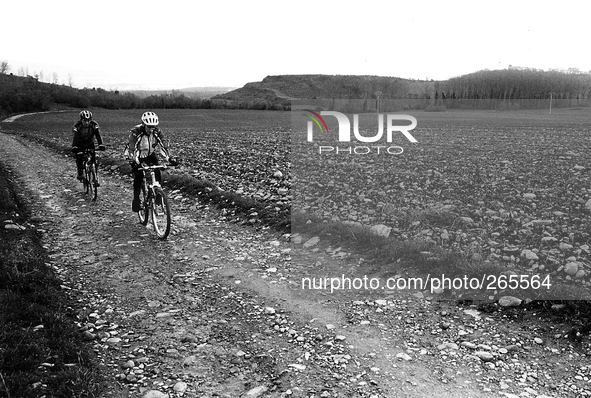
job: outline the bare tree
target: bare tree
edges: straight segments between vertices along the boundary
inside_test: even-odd
[[[68,73],[68,84],[71,88],[73,85],[73,77],[72,73]]]
[[[6,74],[9,72],[10,68],[10,67],[7,61],[2,61],[0,64],[0,74]]]
[[[53,82],[54,84],[58,84],[59,82],[58,76],[57,72],[53,72]]]

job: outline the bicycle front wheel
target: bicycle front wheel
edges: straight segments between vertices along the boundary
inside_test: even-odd
[[[152,220],[155,231],[160,239],[166,239],[170,232],[171,226],[171,218],[169,201],[161,187],[154,187],[155,197],[152,201]]]
[[[149,221],[149,209],[150,207],[148,203],[148,194],[145,185],[145,183],[142,183],[140,194],[140,201],[141,201],[140,205],[141,207],[138,213],[139,220],[142,225],[147,225]]]
[[[90,192],[93,201],[96,201],[97,197],[97,187],[98,179],[95,167],[96,166],[92,165],[88,168],[90,169],[89,174],[89,184]]]
[[[90,173],[90,169],[88,165],[86,163],[84,167],[83,185],[84,193],[87,194],[90,192],[90,180],[91,176]]]

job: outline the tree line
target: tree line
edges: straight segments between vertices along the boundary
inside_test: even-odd
[[[578,72],[550,71],[545,71],[533,69],[507,69],[505,70],[485,70],[453,78],[443,82],[439,82],[435,87],[434,99],[440,104],[457,100],[480,100],[484,103],[495,104],[507,103],[518,104],[545,104],[547,100],[551,99],[564,106],[589,106],[591,101],[591,74]]]
[[[20,113],[49,111],[59,105],[80,108],[98,107],[108,109],[162,109],[166,108],[187,109],[208,109],[212,108],[239,109],[257,109],[284,110],[284,107],[265,100],[237,100],[190,98],[183,94],[169,94],[153,95],[143,98],[131,93],[122,93],[118,91],[110,91],[99,88],[87,88],[79,89],[60,84],[41,82],[38,78],[29,76],[25,77],[4,73],[0,73],[0,118]]]

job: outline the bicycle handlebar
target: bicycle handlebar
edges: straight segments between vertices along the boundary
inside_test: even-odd
[[[91,148],[87,148],[81,151],[78,151],[74,152],[78,155],[79,155],[87,153],[95,153],[98,151],[103,151],[103,150],[95,148],[89,149]],[[108,145],[103,144],[104,147],[105,145],[105,150]],[[77,147],[72,147],[75,148]]]
[[[162,168],[161,169],[169,168],[168,167],[167,165],[152,165],[150,166],[146,165],[143,165],[137,169],[141,171],[145,170],[156,169]]]

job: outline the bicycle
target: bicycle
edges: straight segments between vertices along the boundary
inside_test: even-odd
[[[150,166],[143,164],[137,169],[143,172],[144,177],[141,189],[141,208],[138,214],[140,223],[145,226],[149,223],[151,217],[153,226],[159,239],[164,240],[168,237],[171,227],[171,215],[169,202],[168,198],[160,184],[156,179],[154,170],[159,169],[166,169],[167,165],[154,165]]]
[[[96,162],[92,162],[92,154],[96,152],[92,149],[86,149],[81,152],[77,152],[77,155],[83,155],[83,168],[84,172],[82,181],[83,185],[84,192],[91,195],[93,201],[96,201],[98,194],[97,188],[101,185],[98,180],[97,167]]]

